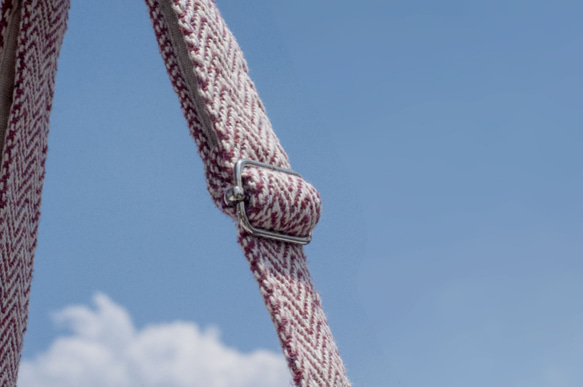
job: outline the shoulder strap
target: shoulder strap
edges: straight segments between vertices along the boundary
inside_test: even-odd
[[[211,0],[146,0],[165,64],[205,166],[208,189],[216,205],[224,212],[238,221],[238,240],[249,262],[274,325],[297,386],[348,386],[349,382],[311,279],[301,244],[307,243],[320,214],[320,199],[316,190],[290,169],[288,159],[272,129],[248,72],[241,50]],[[3,0],[0,10],[0,136],[3,140],[0,169],[0,385],[15,385],[28,312],[33,259],[36,243],[48,132],[48,123],[53,93],[57,58],[66,27],[69,0]]]
[[[217,207],[238,221],[239,242],[254,274],[278,335],[295,383],[299,386],[346,386],[350,384],[322,308],[321,302],[312,282],[301,243],[307,242],[320,214],[320,198],[316,190],[298,175],[290,171],[288,158],[273,131],[255,87],[249,77],[246,62],[236,41],[212,0],[146,0],[166,67],[205,166],[208,189]],[[237,210],[230,205],[238,201]],[[297,237],[290,241],[286,236]]]
[[[69,0],[3,0],[0,10],[0,133],[2,149],[0,163],[0,386],[15,386],[27,322],[34,253],[36,245],[47,146],[49,115],[51,109],[57,58],[65,31]]]

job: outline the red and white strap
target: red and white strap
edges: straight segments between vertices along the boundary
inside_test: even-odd
[[[309,237],[320,215],[320,199],[317,191],[297,174],[291,173],[288,159],[272,129],[248,72],[241,50],[211,0],[146,0],[167,69],[205,166],[208,188],[214,201],[223,212],[242,221],[238,228],[239,242],[256,278],[279,337],[296,386],[348,386],[349,382],[311,279],[302,247],[297,242]],[[69,0],[3,0],[0,10],[0,135],[2,149],[0,169],[0,386],[16,385],[18,368],[27,321],[34,252],[36,245],[48,134],[48,122],[52,101],[57,58],[65,31]],[[237,162],[248,159],[268,165],[250,163],[246,168]],[[257,236],[264,231],[272,237]],[[289,237],[295,242],[281,241]]]
[[[36,247],[41,198],[47,150],[49,115],[51,109],[57,60],[65,30],[69,0],[3,0],[0,9],[0,141],[2,147],[0,173],[0,386],[15,386],[27,322],[34,253]]]
[[[300,244],[258,235],[253,230],[264,230],[280,236],[304,237],[308,239],[320,216],[320,198],[316,190],[298,175],[282,171],[290,169],[288,158],[272,129],[258,94],[250,78],[243,54],[212,0],[146,0],[164,61],[205,166],[208,189],[217,207],[235,219],[244,217],[238,226],[239,242],[257,281],[278,335],[295,383],[299,386],[350,386],[344,367],[331,333],[318,296],[309,273],[303,249]],[[235,166],[242,160],[253,160],[267,165],[250,165],[240,170],[242,187],[237,185]],[[239,201],[238,210],[229,204]],[[232,191],[235,184],[238,191]]]

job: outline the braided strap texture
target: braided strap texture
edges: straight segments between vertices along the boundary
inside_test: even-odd
[[[224,203],[223,194],[233,183],[233,168],[238,160],[247,158],[290,170],[288,158],[273,131],[255,87],[249,77],[246,62],[238,45],[212,0],[146,0],[164,62],[204,164],[208,189],[214,202],[225,213],[236,219],[235,210]],[[296,386],[350,386],[344,367],[310,276],[302,246],[251,236],[239,226],[238,240],[254,274],[276,330]],[[248,167],[243,173],[246,206],[249,219],[254,227],[305,237],[316,224],[320,214],[320,197],[315,189],[300,178],[278,172]]]
[[[15,386],[28,315],[30,289],[40,210],[41,193],[43,185],[48,133],[49,115],[52,103],[57,59],[65,31],[69,0],[6,0],[2,2],[0,19],[1,83],[9,82],[13,91],[7,110],[5,133],[1,156],[0,181],[0,386]]]
[[[321,203],[319,195],[313,186],[307,183],[300,177],[263,169],[249,168],[243,175],[243,186],[245,194],[246,212],[251,224],[262,229],[282,233],[288,235],[301,237],[309,235],[318,222],[321,211]]]

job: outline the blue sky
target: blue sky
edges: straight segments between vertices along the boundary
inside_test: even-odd
[[[314,279],[351,378],[358,386],[433,387],[566,387],[583,385],[583,280],[583,212],[582,131],[583,5],[574,1],[445,1],[277,2],[218,0],[218,6],[245,52],[253,79],[274,127],[295,168],[320,191],[323,198],[323,216],[306,251]],[[67,33],[60,58],[53,112],[29,325],[25,343],[24,362],[40,375],[41,361],[62,337],[88,339],[79,323],[101,321],[109,309],[130,316],[137,333],[181,321],[213,332],[221,330],[215,345],[233,348],[243,357],[261,349],[277,355],[278,342],[245,259],[238,248],[233,223],[215,209],[206,191],[202,167],[159,55],[145,5],[141,1],[73,0]],[[56,326],[51,316],[73,316],[72,309],[95,319],[61,318]]]

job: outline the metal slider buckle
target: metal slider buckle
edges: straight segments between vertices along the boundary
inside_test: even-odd
[[[249,159],[240,159],[235,166],[233,176],[233,184],[235,185],[226,191],[224,197],[224,201],[228,206],[237,205],[237,213],[240,224],[246,231],[253,235],[260,236],[281,241],[304,245],[308,244],[312,238],[311,231],[309,236],[305,237],[298,237],[265,230],[253,227],[250,223],[246,214],[244,198],[244,193],[242,181],[242,172],[245,166],[250,165],[301,177],[301,175],[291,170],[286,169]]]

